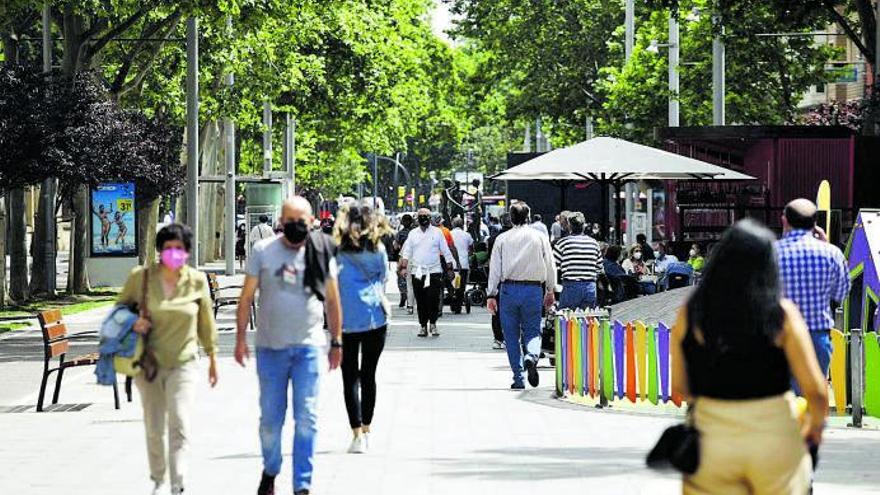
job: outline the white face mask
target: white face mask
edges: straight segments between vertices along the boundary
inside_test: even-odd
[[[695,257],[697,254],[696,250],[692,249],[689,251],[689,255],[692,257]]]
[[[658,251],[654,251],[654,257],[657,259],[662,258],[662,254]]]
[[[640,260],[642,258],[642,254],[641,252],[637,252],[633,254],[633,258],[636,260]]]

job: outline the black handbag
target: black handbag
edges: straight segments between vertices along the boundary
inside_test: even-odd
[[[687,420],[683,423],[667,428],[663,433],[657,443],[648,455],[646,461],[648,467],[652,469],[661,470],[673,469],[687,475],[693,474],[697,471],[700,461],[700,433],[693,425],[693,406],[690,406],[687,413]]]

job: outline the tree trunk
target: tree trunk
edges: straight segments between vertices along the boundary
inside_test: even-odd
[[[46,231],[45,214],[46,208],[44,196],[41,189],[37,211],[34,220],[34,227],[30,250],[32,261],[31,268],[30,293],[33,295],[48,293],[48,289],[46,281],[46,256],[45,243]],[[52,207],[54,210],[54,201]]]
[[[139,263],[143,264],[154,261],[156,252],[155,245],[156,231],[158,220],[160,202],[157,197],[149,200],[138,198],[137,205],[137,222],[138,244],[138,253]]]
[[[78,186],[74,194],[73,203],[74,217],[71,232],[71,245],[70,264],[68,286],[71,293],[78,294],[87,293],[90,289],[88,279],[86,261],[89,245],[88,240],[89,234],[88,230],[89,224],[89,192],[87,186]]]
[[[7,293],[6,289],[7,285],[6,268],[6,247],[7,223],[6,200],[4,196],[0,195],[0,309],[4,308],[6,304]]]
[[[27,253],[25,202],[24,191],[21,187],[9,191],[10,201],[9,221],[10,225],[10,244],[9,248],[10,258],[10,298],[20,303],[29,300]]]

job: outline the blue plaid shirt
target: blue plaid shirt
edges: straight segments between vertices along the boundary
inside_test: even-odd
[[[784,296],[792,300],[799,307],[810,331],[828,330],[834,327],[834,318],[831,308],[831,301],[842,303],[850,288],[846,258],[836,246],[815,239],[808,230],[792,230],[784,235],[776,244]]]

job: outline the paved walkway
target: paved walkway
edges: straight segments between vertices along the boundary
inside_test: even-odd
[[[674,475],[659,475],[644,468],[643,458],[664,427],[677,420],[673,417],[594,409],[562,403],[552,398],[552,369],[541,369],[541,387],[523,392],[509,391],[510,375],[503,352],[490,350],[491,335],[485,310],[477,309],[473,315],[445,315],[439,326],[442,335],[435,339],[417,339],[414,318],[400,313],[391,325],[388,345],[379,367],[379,393],[372,452],[359,457],[345,454],[350,436],[344,409],[339,371],[326,376],[322,386],[320,432],[314,489],[315,494],[476,494],[590,493],[613,494],[663,494],[680,492],[680,484]],[[91,495],[149,493],[140,404],[124,404],[121,411],[113,410],[110,390],[95,386],[90,370],[77,370],[65,377],[62,403],[92,403],[80,412],[0,414],[0,493],[37,495],[61,493]],[[239,368],[231,359],[232,331],[221,333],[220,386],[211,391],[205,382],[198,391],[188,492],[194,494],[254,494],[261,468],[257,428],[257,387],[253,363],[246,369]],[[875,470],[880,452],[880,432],[830,429],[824,446],[816,493],[880,493],[880,477]],[[0,406],[34,403],[35,387],[20,387],[15,381],[40,364],[27,356],[10,360],[0,366]],[[283,473],[278,483],[279,493],[290,493],[290,441],[286,441]],[[221,327],[231,324],[231,311],[221,318]],[[0,358],[8,348],[9,339],[0,341]],[[285,438],[293,434],[288,423]]]

